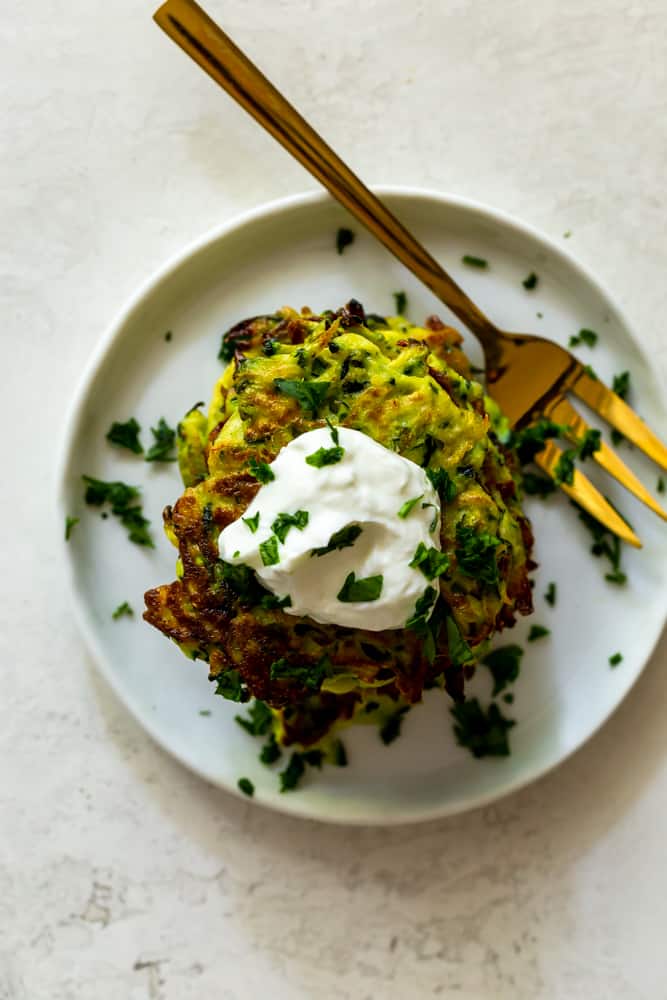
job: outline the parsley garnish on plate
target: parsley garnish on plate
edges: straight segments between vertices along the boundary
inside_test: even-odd
[[[407,294],[403,291],[402,291],[392,293],[394,298],[396,314],[400,316],[404,316],[407,308]]]
[[[316,468],[320,468],[340,462],[345,454],[345,449],[338,445],[333,446],[335,447],[327,448],[321,447],[305,459],[306,463]]]
[[[272,733],[260,751],[259,758],[260,762],[268,766],[276,762],[282,756],[282,752],[273,733]]]
[[[611,583],[620,585],[625,584],[627,577],[620,569],[621,549],[621,541],[619,537],[607,529],[599,522],[572,500],[572,505],[577,509],[579,519],[590,532],[593,539],[593,544],[590,551],[596,557],[605,556],[611,564],[611,571],[605,575],[605,579]]]
[[[339,255],[343,254],[344,250],[354,242],[355,236],[354,232],[348,228],[341,227],[337,230],[336,237],[336,248]]]
[[[271,525],[271,529],[280,542],[284,544],[287,535],[292,526],[302,531],[307,525],[309,520],[308,511],[298,510],[293,514],[283,513],[279,513]]]
[[[457,496],[457,490],[455,485],[448,473],[444,468],[427,468],[426,473],[431,483],[443,502],[450,502]]]
[[[238,780],[237,784],[240,791],[244,794],[249,797],[253,797],[255,789],[254,784],[247,777],[243,777]]]
[[[242,520],[246,525],[253,535],[258,529],[260,517],[260,513],[258,510],[255,515],[246,517],[242,517]]]
[[[446,572],[449,567],[449,559],[446,553],[444,553],[433,547],[428,547],[421,541],[416,550],[412,560],[409,564],[411,568],[419,569],[428,580],[432,580],[440,576]]]
[[[175,445],[176,432],[167,423],[164,418],[161,417],[156,428],[151,427],[151,434],[153,435],[154,441],[146,455],[146,462],[152,462],[156,461],[163,462],[171,462],[176,461],[176,456],[172,454],[173,449]]]
[[[467,254],[462,257],[462,262],[468,266],[474,267],[480,269],[488,269],[488,260],[472,255],[467,255]]]
[[[571,448],[562,451],[554,468],[554,480],[557,485],[565,484],[566,485],[572,485],[574,481],[575,465],[575,461],[577,454],[576,449]]]
[[[630,374],[628,370],[613,376],[612,385],[612,389],[622,400],[627,401],[628,394],[630,390]],[[616,446],[626,439],[621,432],[614,428],[611,431],[611,437],[612,441]]]
[[[656,489],[659,494],[665,494],[665,482],[663,477],[659,477]]]
[[[217,683],[215,694],[223,697],[227,700],[235,702],[244,702],[248,700],[248,692],[240,677],[238,670],[231,669],[224,672],[213,678]]]
[[[423,499],[424,494],[406,501],[402,505],[397,513],[399,518],[405,519],[419,501]]]
[[[259,552],[264,566],[276,565],[280,560],[278,549],[278,541],[277,536],[273,535],[259,545]]]
[[[340,529],[332,534],[327,545],[313,549],[310,554],[312,558],[314,556],[321,557],[331,552],[352,546],[361,534],[362,530],[361,526],[357,524],[350,524]]]
[[[267,703],[255,698],[248,709],[248,716],[244,717],[239,715],[235,716],[235,721],[252,736],[259,736],[266,735],[272,726],[273,714]]]
[[[616,652],[616,653],[609,657],[609,664],[612,668],[616,666],[622,662],[623,658],[622,654],[620,652]]]
[[[527,642],[532,642],[544,637],[548,637],[551,633],[550,629],[534,623],[530,628],[527,638]]]
[[[140,454],[144,451],[139,439],[139,435],[141,428],[135,418],[131,418],[126,422],[113,422],[109,430],[106,435],[106,439],[112,443],[125,448],[136,454]]]
[[[524,472],[522,479],[523,490],[528,495],[535,495],[544,498],[556,491],[557,486],[551,478],[538,474],[530,472]]]
[[[379,732],[380,738],[385,745],[389,745],[397,739],[400,735],[403,719],[409,710],[409,706],[403,706],[395,711],[384,723]]]
[[[533,290],[537,286],[539,279],[536,273],[533,271],[522,281],[523,287],[527,290]]]
[[[594,348],[598,340],[598,335],[595,331],[586,328],[582,328],[577,335],[573,335],[570,337],[568,346],[571,348],[584,344],[590,348]]]
[[[323,382],[278,378],[273,380],[274,386],[279,393],[295,399],[303,410],[314,414],[325,399],[330,386],[329,382]]]
[[[275,480],[275,475],[269,464],[263,461],[259,461],[253,457],[248,462],[248,472],[261,483],[264,484]]]
[[[133,610],[127,601],[125,601],[116,608],[112,614],[112,619],[117,620],[124,616],[131,617],[135,616]]]
[[[65,521],[65,531],[64,536],[66,541],[69,541],[71,537],[73,529],[80,522],[80,518],[76,517],[66,516]]]
[[[547,590],[544,595],[544,599],[551,607],[555,606],[557,594],[557,587],[556,583],[552,581],[548,585]]]
[[[280,792],[283,793],[292,790],[297,786],[304,774],[306,763],[310,766],[321,768],[324,755],[321,750],[314,749],[300,753],[294,752],[291,756],[289,762],[285,770],[279,773],[280,785]]]
[[[357,579],[354,572],[350,572],[347,576],[340,590],[337,595],[337,599],[342,602],[347,603],[369,602],[377,600],[381,595],[383,583],[383,575],[374,575],[364,578]]]
[[[516,723],[504,716],[496,703],[492,702],[485,713],[477,698],[471,698],[453,706],[450,710],[455,721],[454,731],[458,744],[470,750],[475,758],[490,756],[508,756],[510,752],[508,732]]]
[[[510,684],[515,682],[519,675],[521,660],[524,650],[517,645],[511,644],[494,649],[483,658],[482,663],[489,668],[493,678],[494,685],[492,693],[494,697],[503,691]]]
[[[112,513],[117,516],[128,532],[129,539],[136,544],[149,547],[155,547],[148,528],[150,522],[143,515],[141,504],[133,503],[140,495],[139,487],[133,487],[121,482],[107,482],[85,475],[81,477],[86,485],[84,498],[86,503],[93,506],[101,506],[106,503],[110,504]]]

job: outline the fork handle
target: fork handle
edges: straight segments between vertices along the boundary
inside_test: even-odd
[[[502,335],[457,284],[375,195],[371,192],[248,58],[194,0],[167,0],[154,15],[155,21],[167,34],[276,139],[353,215],[368,229],[456,315],[481,341],[489,368],[493,363],[498,340]]]

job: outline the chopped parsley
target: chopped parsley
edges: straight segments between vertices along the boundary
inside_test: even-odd
[[[247,777],[243,777],[238,780],[237,784],[240,791],[244,794],[249,797],[253,797],[255,789],[254,784]]]
[[[439,509],[437,505],[431,503],[425,502],[421,505],[423,509],[431,508],[434,510],[434,514],[430,523],[429,528],[429,532],[432,533],[436,530],[438,522],[439,514]],[[399,514],[400,517],[400,511]]]
[[[247,517],[242,517],[242,520],[246,525],[253,535],[258,529],[260,517],[260,513],[258,510],[255,515]]]
[[[340,767],[344,767],[348,765],[348,758],[345,746],[341,740],[337,739],[333,746],[333,761],[336,766]]]
[[[622,654],[620,652],[616,652],[616,653],[609,657],[609,664],[612,668],[616,666],[622,662],[623,658]]]
[[[279,513],[271,525],[271,529],[280,542],[284,544],[287,535],[291,527],[295,527],[299,530],[303,530],[307,526],[309,519],[308,511],[298,510],[293,514],[283,513]]]
[[[459,521],[456,530],[456,541],[457,545],[455,552],[459,569],[464,575],[472,577],[489,586],[497,586],[499,578],[496,552],[500,543],[500,539],[486,532],[476,533],[472,527]]]
[[[336,237],[336,248],[339,255],[342,255],[347,246],[349,246],[354,242],[355,236],[354,232],[348,228],[342,227],[337,230]]]
[[[306,463],[316,468],[320,468],[340,462],[345,454],[345,449],[338,445],[333,446],[335,447],[327,448],[321,447],[305,459]]]
[[[332,423],[330,419],[326,417],[325,421],[330,431],[331,435],[334,445],[339,445],[339,434],[338,427]]]
[[[176,461],[176,456],[172,454],[175,443],[176,434],[175,430],[169,427],[164,418],[161,417],[156,428],[151,427],[151,434],[153,435],[154,441],[146,455],[146,461],[151,462],[155,461],[166,462]]]
[[[544,637],[551,635],[551,630],[543,626],[537,624],[533,624],[530,629],[527,639],[528,642],[532,642]]]
[[[235,716],[236,722],[251,735],[256,737],[265,735],[270,731],[273,718],[273,713],[267,704],[259,699],[255,699],[249,707],[248,712],[248,716],[244,717],[239,715]]]
[[[432,580],[440,576],[446,572],[449,567],[449,559],[446,553],[441,552],[437,549],[433,547],[428,547],[421,541],[416,550],[412,560],[408,565],[412,568],[419,569],[428,580]]]
[[[264,484],[275,480],[275,475],[269,464],[265,462],[256,460],[253,456],[248,463],[248,472],[261,483]]]
[[[65,531],[64,536],[66,541],[70,540],[73,529],[80,521],[80,518],[74,517],[66,516],[65,521]]]
[[[265,609],[279,609],[293,606],[290,595],[287,595],[282,598],[278,598],[276,595],[267,593],[260,598],[259,605]]]
[[[593,366],[586,364],[583,368],[584,373],[588,375],[592,380],[599,381],[597,374],[592,367]]]
[[[417,601],[413,614],[406,622],[405,627],[421,633],[425,631],[432,611],[433,605],[438,595],[437,589],[429,585]]]
[[[556,491],[556,485],[552,479],[542,475],[530,472],[524,472],[522,482],[524,492],[528,495],[535,495],[544,498],[552,493]]]
[[[337,596],[338,600],[345,603],[370,602],[378,599],[381,595],[383,583],[383,575],[373,575],[365,578],[357,579],[354,572],[350,572],[347,576]]]
[[[557,593],[557,587],[556,583],[552,581],[548,585],[547,590],[544,595],[545,601],[552,607],[554,607],[556,603]]]
[[[488,260],[472,255],[466,255],[461,258],[463,263],[469,266],[481,269],[488,269]]]
[[[537,286],[539,279],[536,273],[533,271],[522,281],[523,287],[527,290],[533,290]]]
[[[332,534],[326,546],[316,548],[311,551],[311,556],[321,557],[331,552],[352,546],[361,534],[362,530],[361,526],[354,524],[350,524],[340,529]]]
[[[86,485],[84,498],[86,503],[93,506],[101,506],[106,503],[110,504],[112,513],[117,516],[128,532],[129,539],[136,544],[151,547],[155,547],[148,528],[150,522],[144,517],[141,505],[133,502],[139,497],[140,491],[138,487],[133,487],[121,482],[106,482],[85,475],[81,477]]]
[[[126,422],[113,422],[109,430],[106,435],[106,439],[112,443],[125,448],[136,454],[140,454],[144,451],[139,439],[139,435],[141,428],[136,419],[132,418]]]
[[[279,775],[280,783],[280,792],[283,793],[295,789],[305,773],[305,764],[302,754],[294,752],[291,756],[287,766]]]
[[[575,460],[577,456],[577,449],[570,448],[562,451],[554,469],[554,479],[557,485],[565,484],[566,485],[572,485],[574,481],[575,465]]]
[[[197,713],[202,717],[210,717],[212,713],[211,714],[211,710],[207,709],[202,709]]]
[[[235,702],[245,702],[250,698],[247,690],[241,680],[238,670],[231,669],[224,672],[214,678],[217,683],[215,694],[223,697],[227,700]]]
[[[316,664],[298,664],[290,663],[285,657],[271,663],[270,674],[270,680],[289,680],[315,691],[319,690],[324,679],[330,674],[331,664],[326,653]]]
[[[569,430],[566,426],[558,424],[546,418],[542,418],[534,423],[517,431],[513,432],[513,442],[518,452],[521,464],[525,465],[532,461],[536,454],[543,449],[547,440],[559,436]]]
[[[426,470],[426,474],[434,488],[444,502],[450,502],[455,498],[457,493],[456,486],[446,470],[443,468],[430,468]]]
[[[608,582],[619,585],[625,584],[627,577],[620,569],[621,549],[621,541],[619,537],[607,529],[603,525],[577,504],[572,501],[573,505],[578,511],[579,519],[590,532],[594,541],[590,551],[596,557],[603,556],[609,560],[611,569],[609,573],[605,574],[605,578]]]
[[[656,489],[659,494],[665,494],[665,482],[663,477],[659,477]],[[76,521],[77,519],[73,519]]]
[[[409,710],[409,706],[403,706],[397,710],[385,721],[380,730],[379,734],[382,741],[386,746],[395,741],[400,735],[402,724],[404,717]]]
[[[127,601],[125,601],[116,608],[112,614],[112,619],[117,620],[124,616],[131,617],[135,616],[133,610]]]
[[[394,300],[396,313],[400,316],[404,316],[407,308],[407,294],[403,291],[402,291],[392,293]]]
[[[587,429],[578,444],[578,458],[583,461],[592,456],[595,452],[599,450],[601,446],[601,433],[599,430]]]
[[[572,236],[572,234],[571,230],[564,231],[563,238],[568,239]]]
[[[622,400],[627,401],[628,394],[630,390],[630,374],[628,370],[613,376],[612,389]],[[625,439],[624,435],[614,427],[611,431],[611,438],[613,443],[617,446]]]
[[[448,616],[446,620],[446,627],[449,656],[453,667],[460,667],[471,663],[475,660],[475,656],[467,643],[463,638],[456,622],[453,617]]]
[[[459,745],[468,749],[477,758],[488,756],[508,756],[510,752],[508,732],[516,723],[504,716],[496,703],[492,702],[485,713],[476,697],[453,706],[450,710],[455,721],[454,732]]]
[[[173,334],[171,330],[167,330],[164,335],[164,339],[166,342],[170,342],[172,340]]]
[[[482,663],[490,669],[494,684],[492,693],[494,697],[517,680],[520,670],[521,659],[523,655],[523,649],[517,645],[512,644],[499,647],[489,653],[482,659]]]
[[[303,410],[314,414],[324,401],[330,386],[329,382],[310,381],[280,378],[273,379],[273,384],[279,393],[295,399]]]
[[[399,518],[405,519],[419,501],[423,499],[424,494],[406,501],[402,505],[397,513]]]
[[[282,756],[282,752],[273,733],[272,733],[260,751],[259,758],[260,762],[268,766],[276,762]]]
[[[571,336],[568,345],[570,348],[579,346],[583,344],[590,348],[594,348],[598,340],[598,335],[595,331],[586,328],[582,328],[577,335]]]
[[[277,536],[273,535],[259,545],[259,552],[264,566],[270,566],[279,563],[280,559],[278,548],[278,541]]]

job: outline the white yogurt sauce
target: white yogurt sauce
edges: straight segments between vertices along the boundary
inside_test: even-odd
[[[270,466],[274,479],[262,486],[242,518],[224,528],[219,539],[220,558],[230,563],[250,565],[263,585],[280,599],[289,595],[292,605],[284,608],[287,614],[310,617],[318,622],[377,631],[404,627],[430,582],[419,569],[409,566],[419,545],[440,550],[440,506],[438,496],[422,468],[381,445],[361,432],[341,427],[335,432],[324,427],[304,433],[285,446]],[[322,448],[328,451],[335,447],[334,434],[344,452],[338,461],[316,467],[305,460]],[[289,526],[282,542],[276,537],[274,523],[279,514],[296,515],[299,524]],[[322,555],[313,555],[313,550],[327,547],[335,533],[343,530],[343,538],[353,543]],[[398,515],[406,503],[419,497],[406,515]],[[363,599],[342,601],[341,596]],[[277,556],[278,563],[264,564]],[[369,591],[378,598],[368,601]]]

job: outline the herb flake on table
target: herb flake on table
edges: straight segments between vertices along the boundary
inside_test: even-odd
[[[134,612],[132,608],[128,602],[124,601],[113,611],[112,616],[112,620],[117,620],[124,616],[130,617],[134,617]]]
[[[261,483],[264,484],[275,480],[275,475],[269,464],[263,461],[259,461],[253,457],[248,462],[248,472]]]
[[[394,299],[396,315],[400,316],[404,316],[407,308],[407,294],[403,291],[400,291],[392,293]]]
[[[176,456],[172,453],[175,446],[176,432],[167,423],[164,418],[161,417],[156,428],[151,427],[151,432],[154,440],[146,455],[145,461],[150,462],[171,462],[176,461]]]
[[[568,345],[571,348],[584,345],[592,349],[596,346],[599,336],[595,331],[587,328],[581,328],[577,334],[570,337]]]
[[[463,263],[468,266],[480,269],[488,269],[488,261],[485,259],[477,256],[466,254],[461,257]]]
[[[616,653],[609,657],[608,663],[612,668],[617,666],[622,662],[623,658],[622,654],[620,652],[616,652]]]
[[[347,547],[351,547],[361,534],[363,529],[360,525],[350,523],[332,534],[327,545],[312,549],[310,555],[320,557],[334,551],[341,550]]]
[[[76,517],[66,516],[65,521],[65,528],[64,537],[66,541],[70,540],[74,527],[80,522],[80,518]]]
[[[532,624],[527,637],[527,642],[533,642],[541,638],[549,636],[551,634],[551,630],[538,624]]]
[[[339,445],[335,445],[330,448],[321,447],[316,451],[305,458],[306,463],[316,468],[321,468],[325,466],[336,464],[342,460],[345,453],[345,449]]]
[[[348,228],[341,227],[337,230],[336,237],[336,247],[338,255],[342,255],[347,247],[353,244],[355,237],[354,232]]]
[[[155,547],[149,531],[149,521],[143,515],[142,506],[135,502],[140,496],[140,491],[138,487],[130,486],[122,482],[105,482],[83,474],[82,479],[86,485],[84,497],[86,504],[93,506],[102,506],[107,503],[111,506],[111,511],[121,522],[126,529],[130,540],[136,544],[149,547]]]
[[[521,660],[524,654],[523,650],[519,645],[511,644],[496,648],[486,655],[481,662],[490,669],[494,684],[492,693],[494,697],[505,690],[508,686],[516,681],[520,672]]]
[[[249,797],[253,797],[255,790],[254,784],[247,777],[243,777],[238,780],[237,784],[240,791],[244,794]]]
[[[477,698],[472,698],[453,706],[450,710],[454,720],[454,734],[459,745],[470,750],[474,757],[481,758],[488,756],[508,756],[510,752],[508,732],[516,724],[514,720],[507,719],[494,701],[485,712]]]
[[[533,270],[522,282],[523,287],[527,290],[531,290],[535,289],[538,283],[539,279],[537,274]]]
[[[383,576],[378,574],[363,578],[357,579],[355,574],[352,570],[347,576],[337,596],[338,600],[344,603],[352,603],[369,602],[377,600],[381,595],[383,583]]]
[[[139,435],[141,428],[135,418],[131,418],[125,422],[113,422],[109,430],[106,435],[106,439],[110,442],[131,451],[135,454],[139,454],[143,453],[143,448],[139,440]]]

